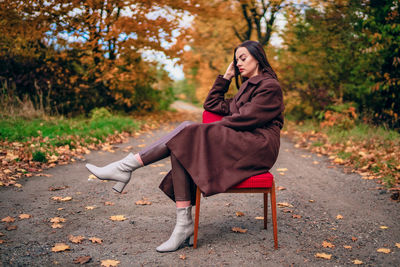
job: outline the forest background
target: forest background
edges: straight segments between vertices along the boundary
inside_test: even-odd
[[[361,130],[366,134],[358,146],[353,142],[335,152],[339,157],[338,163],[356,162],[356,167],[375,171],[384,182],[395,188],[400,178],[400,169],[398,149],[400,122],[400,70],[400,3],[395,0],[330,0],[326,1],[252,0],[171,0],[149,1],[144,0],[72,1],[15,1],[5,0],[0,3],[0,101],[2,156],[9,161],[24,161],[24,156],[8,156],[9,142],[26,140],[23,138],[43,136],[43,131],[36,128],[30,133],[17,133],[16,125],[37,119],[43,119],[37,125],[42,126],[54,118],[65,123],[65,118],[95,119],[101,117],[119,117],[119,122],[109,121],[113,126],[120,125],[117,130],[129,130],[129,123],[121,117],[134,112],[155,112],[166,109],[178,97],[199,104],[204,100],[215,77],[224,72],[233,58],[233,49],[244,40],[256,40],[263,44],[271,64],[277,73],[285,95],[285,116],[300,126],[311,119],[313,127],[311,138],[315,140],[310,146],[320,152],[330,150],[325,135],[314,136],[316,130],[320,132],[324,129],[339,131],[342,138]],[[160,52],[184,67],[185,80],[173,81],[160,63],[143,56],[149,51]],[[49,161],[58,157],[57,151],[31,147],[25,154],[26,161]],[[76,140],[71,139],[54,142],[55,146],[77,147]],[[278,34],[282,41],[277,47],[270,44],[272,33]],[[276,27],[277,16],[283,17],[286,22],[282,30]],[[371,130],[385,137],[376,140],[370,136]],[[236,90],[233,82],[227,96],[233,96]],[[100,139],[113,131],[97,134],[95,138]],[[184,17],[192,19],[190,25],[184,24]],[[84,134],[103,126],[96,124]],[[6,177],[19,172],[13,169]],[[72,128],[64,125],[64,129]]]

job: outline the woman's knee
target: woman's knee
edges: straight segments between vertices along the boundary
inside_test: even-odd
[[[190,125],[194,124],[196,122],[190,121],[185,121],[183,122],[177,127],[182,129],[185,128]]]

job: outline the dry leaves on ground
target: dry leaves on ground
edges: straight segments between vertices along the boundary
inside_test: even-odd
[[[108,267],[113,267],[117,266],[120,262],[120,261],[108,259],[106,260],[101,260],[101,266]]]
[[[278,202],[277,204],[279,208],[286,207],[294,207],[292,205],[286,202]]]
[[[381,248],[377,249],[377,252],[383,253],[387,254],[391,252],[391,250],[387,248]]]
[[[363,264],[364,263],[360,260],[356,259],[352,261],[354,263],[352,264],[359,265]]]
[[[95,237],[92,237],[88,239],[93,243],[103,244],[102,243],[103,240],[99,238]]]
[[[257,220],[264,220],[264,217],[262,216],[258,216],[254,218]]]
[[[241,217],[245,215],[243,212],[238,211],[238,212],[235,213],[237,217]]]
[[[55,196],[51,197],[51,199],[56,201],[61,202],[71,201],[72,199],[73,198],[69,196],[65,197],[64,197]]]
[[[136,205],[150,205],[153,203],[147,200],[149,199],[145,198],[142,198],[144,199],[135,202]]]
[[[331,254],[321,253],[316,253],[315,256],[317,258],[321,258],[325,259],[330,260],[332,256]]]
[[[126,220],[126,219],[124,215],[113,215],[115,216],[110,216],[110,219],[113,221],[122,221]]]
[[[20,214],[19,217],[21,220],[26,219],[28,219],[32,217],[30,214]]]
[[[15,221],[15,218],[11,217],[12,216],[8,216],[4,218],[1,220],[3,222],[10,223]]]
[[[322,244],[323,247],[328,248],[334,248],[335,246],[335,245],[329,242],[325,241],[323,241]]]
[[[343,219],[343,216],[339,214],[336,216],[337,221],[338,220]]]
[[[238,227],[233,227],[232,230],[233,232],[240,233],[245,233],[249,230]]]
[[[180,255],[179,258],[183,260],[184,260],[186,259],[186,255],[184,254],[182,255]]]
[[[65,251],[70,249],[70,246],[64,243],[56,243],[54,247],[51,248],[52,252],[60,252]]]
[[[75,259],[74,259],[73,263],[78,264],[82,264],[80,265],[90,262],[92,258],[89,256],[81,256],[79,257]]]
[[[82,242],[85,238],[85,237],[78,235],[80,236],[77,236],[69,235],[69,239],[72,243],[76,243],[77,244],[82,243]]]

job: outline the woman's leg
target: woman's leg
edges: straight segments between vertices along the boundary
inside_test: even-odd
[[[155,249],[159,252],[169,252],[177,250],[183,244],[187,241],[190,245],[190,239],[193,235],[194,231],[194,226],[192,218],[191,209],[191,190],[194,185],[193,181],[189,174],[174,155],[175,154],[171,153],[172,175],[172,179],[176,204],[176,214],[177,218],[175,227],[169,239],[158,247]]]
[[[120,161],[114,162],[103,167],[98,167],[94,165],[90,164],[86,164],[87,169],[100,179],[105,180],[110,180],[117,181],[117,184],[112,188],[115,190],[120,193],[121,193],[123,189],[130,180],[132,172],[138,168],[145,166],[162,159],[167,157],[170,153],[167,147],[166,148],[166,143],[175,136],[182,130],[189,125],[193,124],[195,122],[185,121],[172,131],[163,137],[158,140],[148,147],[138,153],[134,155],[131,153]]]

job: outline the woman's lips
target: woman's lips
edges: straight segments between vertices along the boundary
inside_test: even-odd
[[[243,69],[239,69],[239,72],[243,72],[245,70]]]

